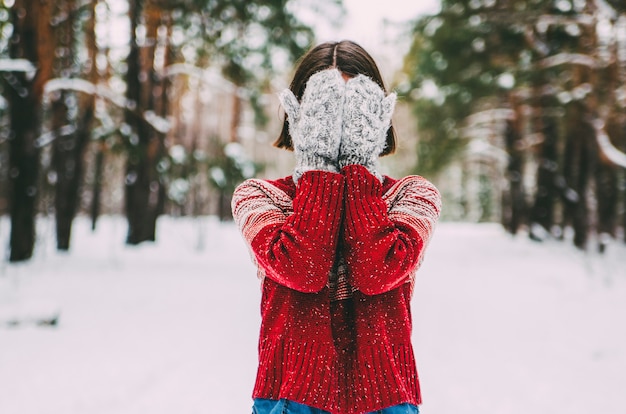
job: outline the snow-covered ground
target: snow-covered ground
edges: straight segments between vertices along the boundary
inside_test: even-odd
[[[51,223],[41,223],[42,235],[34,261],[24,265],[0,264],[0,414],[193,414],[250,414],[250,392],[255,376],[260,289],[248,253],[234,225],[207,219],[161,219],[158,225],[158,243],[130,248],[123,245],[126,227],[122,219],[103,219],[94,234],[85,219],[77,220],[70,254],[55,253]],[[425,402],[421,409],[424,414],[478,413],[483,414],[621,414],[626,412],[626,247],[614,244],[604,257],[577,251],[572,246],[555,242],[536,244],[521,236],[512,239],[498,225],[440,224],[417,280],[414,301],[414,342]],[[58,326],[36,326],[38,317],[59,315]],[[6,247],[8,222],[0,222],[1,241]]]

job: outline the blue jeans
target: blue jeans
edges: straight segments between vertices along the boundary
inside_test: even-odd
[[[320,409],[300,404],[296,402],[284,399],[277,400],[262,399],[258,398],[254,400],[254,404],[252,410],[252,414],[332,414],[328,412]],[[369,413],[367,414],[419,414],[419,410],[418,407],[407,403],[402,404]]]

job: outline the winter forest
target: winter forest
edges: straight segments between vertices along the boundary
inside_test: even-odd
[[[369,1],[335,0],[0,0],[0,240],[3,252],[0,268],[0,414],[247,413],[255,371],[260,291],[249,255],[232,221],[231,198],[236,186],[249,177],[283,177],[293,171],[293,154],[273,147],[283,120],[276,93],[288,85],[294,64],[319,38],[317,20],[338,28]],[[394,29],[373,57],[389,56],[392,44],[405,45],[395,65],[380,58],[388,88],[399,95],[393,122],[400,139],[396,154],[380,159],[385,173],[394,176],[417,174],[429,178],[443,194],[442,218],[416,285],[414,343],[424,390],[424,414],[622,413],[626,375],[626,177],[626,2],[621,0],[432,0],[438,11],[405,16],[404,21],[384,21]],[[409,1],[394,0],[392,7],[401,9]]]
[[[0,212],[10,217],[11,228],[8,255],[11,263],[30,259],[37,238],[36,216],[54,216],[58,250],[70,249],[72,223],[77,214],[89,215],[95,229],[100,214],[124,214],[128,224],[126,244],[153,241],[159,215],[192,216],[215,214],[228,221],[230,193],[241,180],[278,167],[259,143],[269,146],[276,133],[276,101],[271,97],[277,77],[314,42],[314,30],[297,19],[289,2],[175,1],[80,1],[37,2],[5,1],[0,12],[0,68],[2,72]],[[626,121],[623,115],[626,104],[626,17],[620,1],[443,1],[439,14],[418,18],[405,31],[412,44],[391,82],[409,112],[406,121],[415,125],[415,148],[405,149],[417,153],[401,171],[429,176],[442,187],[446,197],[445,219],[499,222],[512,234],[526,226],[532,239],[565,238],[570,228],[577,248],[601,248],[612,239],[624,240],[626,185]],[[329,0],[315,5],[315,12],[341,16],[341,3]]]
[[[412,47],[405,60],[402,89],[407,91],[420,127],[418,171],[459,175],[466,191],[454,191],[455,218],[480,220],[501,220],[505,228],[514,234],[523,226],[528,226],[531,239],[543,240],[549,234],[561,239],[566,228],[573,230],[573,243],[580,248],[590,248],[591,234],[595,235],[594,248],[603,249],[608,240],[619,236],[624,241],[624,223],[626,148],[624,123],[626,60],[626,20],[624,3],[619,1],[476,1],[443,1],[441,13],[417,21]],[[460,170],[443,172],[461,154]]]

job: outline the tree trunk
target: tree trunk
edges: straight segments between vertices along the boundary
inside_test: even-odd
[[[589,224],[587,194],[592,159],[598,155],[591,143],[595,142],[595,132],[585,119],[586,110],[582,103],[573,103],[568,111],[566,126],[566,143],[564,161],[564,175],[568,188],[563,192],[564,210],[564,225],[571,225],[574,231],[574,245],[582,249],[586,248],[589,230]]]
[[[218,217],[220,221],[230,221],[233,219],[232,214],[231,203],[232,197],[232,193],[231,193],[225,189],[220,189],[219,193],[218,202]]]
[[[547,102],[542,102],[539,107],[541,111],[542,115],[539,119],[540,124],[538,130],[542,132],[543,140],[540,150],[536,186],[536,192],[534,202],[529,214],[530,227],[529,232],[530,238],[534,240],[542,240],[543,236],[536,231],[534,224],[541,226],[547,234],[550,232],[554,224],[554,204],[557,193],[558,165],[558,127],[556,119],[553,117],[543,115],[547,106]]]
[[[102,178],[104,162],[104,151],[102,142],[98,144],[95,160],[94,173],[94,179],[92,193],[92,199],[90,211],[91,221],[91,228],[93,232],[96,228],[97,220],[100,213],[100,209],[102,186]]]
[[[136,107],[126,113],[126,121],[132,128],[132,133],[126,171],[126,213],[129,226],[127,238],[127,244],[138,244],[145,241],[155,241],[156,221],[163,208],[164,198],[164,190],[156,166],[163,153],[163,134],[159,133],[143,119],[143,115],[147,110],[155,111],[159,96],[155,97],[153,91],[157,78],[154,68],[154,55],[156,43],[157,30],[161,17],[161,12],[149,3],[139,0],[130,4],[129,11],[131,23],[131,46],[128,60],[127,83],[127,98]],[[137,30],[142,14],[145,19],[146,39],[137,39]],[[165,93],[164,87],[160,86],[159,94]]]
[[[591,170],[590,166],[591,158],[589,141],[594,139],[594,131],[588,126],[581,131],[580,138],[581,142],[580,149],[582,152],[580,157],[579,172],[576,189],[580,197],[575,210],[573,219],[574,237],[574,245],[581,249],[585,249],[587,244],[590,229],[589,222],[589,209],[587,199],[587,192]],[[592,155],[597,156],[595,152]]]
[[[84,170],[83,165],[83,154],[90,135],[88,128],[93,118],[93,107],[86,107],[79,121],[75,132],[67,136],[58,137],[55,141],[53,161],[57,172],[57,180],[55,188],[55,206],[56,214],[57,246],[58,250],[68,250],[70,245],[71,227],[80,205],[80,190]]]
[[[9,148],[10,211],[11,217],[10,252],[9,261],[14,262],[28,260],[32,255],[34,247],[37,186],[39,167],[39,149],[36,141],[41,129],[41,101],[44,83],[51,77],[54,47],[50,23],[50,17],[52,4],[52,0],[16,0],[11,12],[12,16],[13,32],[10,40],[9,51],[10,57],[16,59],[27,59],[37,68],[37,72],[31,80],[27,74],[14,72],[4,75],[7,86],[5,90],[10,109],[11,134]]]
[[[620,207],[619,209],[617,221],[622,230],[622,241],[626,244],[626,169],[620,169],[618,177],[618,188],[617,202]],[[620,116],[617,128],[618,145],[622,152],[626,153],[626,122]],[[621,221],[620,223],[619,216],[621,213]]]
[[[615,167],[600,160],[597,164],[595,172],[597,207],[597,232],[600,237],[598,248],[600,252],[604,252],[607,241],[607,236],[613,238],[616,234],[618,194],[617,179],[617,172]]]
[[[515,110],[518,115],[516,119],[511,121],[507,121],[505,133],[505,144],[507,152],[509,155],[509,163],[507,167],[506,176],[509,183],[509,189],[503,200],[503,224],[506,230],[512,234],[516,234],[520,227],[525,222],[526,206],[525,195],[523,185],[523,151],[520,144],[522,138],[519,129],[521,121],[519,118],[521,111]]]
[[[230,131],[229,142],[239,142],[239,135],[238,131],[241,118],[242,110],[242,101],[238,94],[237,88],[234,88],[232,98],[232,116],[230,124]]]
[[[96,19],[96,15],[95,11],[98,4],[101,0],[94,0],[93,5],[91,20],[89,21],[88,34],[86,42],[91,64],[89,71],[89,75],[93,83],[97,84],[103,79],[109,79],[111,76],[111,69],[108,56],[108,47],[99,48],[96,41],[95,29]],[[96,149],[94,164],[94,176],[92,186],[92,197],[90,207],[91,228],[94,232],[97,225],[97,221],[100,213],[104,165],[106,149],[105,138],[101,136],[95,143]],[[94,96],[90,103],[92,108],[92,117],[96,117],[95,109],[96,103],[102,98]],[[103,67],[98,67],[97,63],[100,57],[107,62]],[[106,17],[104,21],[109,21]]]
[[[614,238],[617,232],[618,208],[619,201],[618,168],[607,159],[598,151],[598,155],[594,170],[595,187],[597,203],[597,226],[596,230],[599,237],[599,241],[598,248],[600,252],[604,252],[609,238]],[[612,137],[618,137],[621,129],[617,119],[610,119],[605,130],[613,142],[618,141]],[[597,147],[595,139],[593,144]]]
[[[14,262],[28,260],[32,255],[34,249],[37,183],[39,168],[39,150],[36,146],[35,141],[39,132],[39,118],[36,114],[38,110],[38,103],[31,94],[22,98],[12,90],[8,93],[11,109],[10,121],[13,136],[10,140],[9,154],[10,162],[9,178],[11,187],[10,212],[11,217],[10,254],[9,261]]]
[[[62,93],[60,98],[52,103],[52,121],[53,131],[60,131],[63,126],[70,125],[74,127],[73,132],[64,136],[57,136],[53,144],[53,166],[56,172],[55,195],[55,209],[57,248],[61,250],[68,250],[70,246],[71,228],[80,203],[80,190],[83,174],[83,159],[84,151],[90,135],[90,129],[94,114],[94,97],[90,95],[82,95],[76,101],[74,111],[78,112],[77,116],[70,119],[65,97],[76,96],[77,92],[69,91]],[[57,76],[63,77],[72,72],[75,58],[75,39],[74,32],[76,9],[73,0],[62,3],[57,2],[57,7],[68,17],[56,27],[57,35],[57,47],[65,50],[57,60],[56,65]],[[87,49],[92,63],[88,70],[87,76],[90,81],[95,82],[95,26],[94,22],[95,2],[91,2],[90,6],[91,15],[85,27],[85,32],[87,39]]]

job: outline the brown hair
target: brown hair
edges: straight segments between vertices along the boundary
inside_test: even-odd
[[[289,88],[300,101],[308,79],[317,72],[334,66],[341,72],[353,77],[359,74],[366,75],[377,83],[386,92],[382,77],[376,64],[367,51],[352,41],[344,40],[339,42],[329,42],[323,43],[309,50],[300,60]],[[278,138],[273,144],[277,147],[293,150],[292,140],[289,131],[289,122],[285,114],[282,130]],[[393,153],[396,147],[395,134],[392,124],[387,132],[386,144],[381,156]]]

